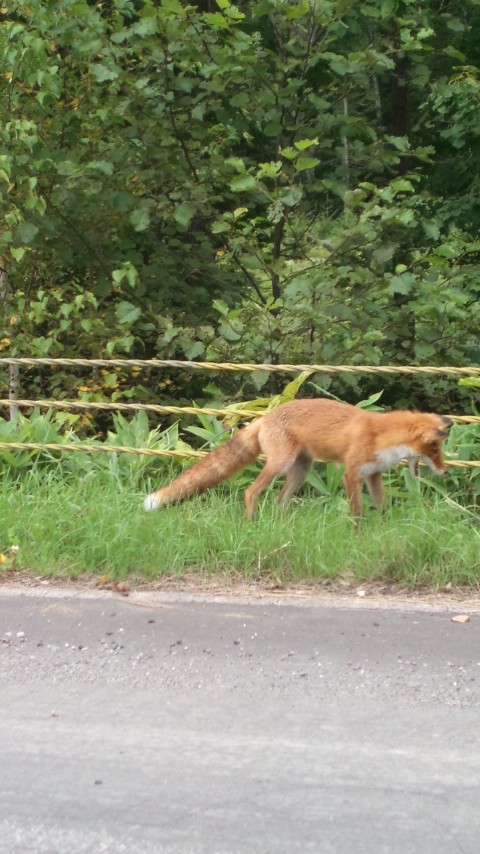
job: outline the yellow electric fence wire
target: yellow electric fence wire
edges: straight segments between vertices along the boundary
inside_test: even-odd
[[[128,412],[145,411],[159,414],[200,415],[225,416],[258,417],[264,413],[247,410],[238,410],[203,407],[191,407],[187,406],[181,407],[151,404],[136,404],[100,402],[32,400],[19,399],[15,401],[14,406],[34,408],[34,407],[67,410],[85,410],[124,411]],[[12,401],[7,399],[0,399],[0,406],[12,407]]]
[[[183,458],[206,456],[208,452],[195,451],[159,450],[143,448],[135,448],[126,446],[102,444],[92,444],[67,442],[63,444],[59,443],[0,442],[0,449],[27,451],[76,452],[103,453],[124,453],[137,455],[174,457]]]
[[[260,417],[265,413],[246,409],[237,409],[181,406],[181,407],[151,404],[140,404],[76,401],[68,401],[17,399],[14,403],[16,407],[53,409],[86,411],[91,410],[136,412],[137,411],[145,411],[160,414],[227,416],[231,418],[235,416],[249,418]],[[458,423],[480,423],[480,416],[467,416],[447,415],[454,421]],[[0,399],[0,406],[12,407],[12,401],[8,399]]]
[[[0,449],[27,451],[76,452],[101,453],[123,453],[137,455],[143,455],[155,457],[188,458],[200,458],[206,456],[208,452],[188,450],[184,451],[161,449],[134,448],[126,446],[101,444],[69,443],[42,443],[0,442]],[[480,461],[447,460],[447,465],[457,467],[480,467]],[[264,459],[261,455],[258,459]]]
[[[0,365],[67,367],[77,367],[134,368],[172,368],[198,371],[269,372],[295,373],[305,371],[316,373],[360,373],[367,374],[459,376],[480,376],[480,367],[398,366],[387,366],[311,364],[262,364],[219,362],[196,362],[185,360],[173,360],[105,359],[33,358],[8,358],[0,358]]]

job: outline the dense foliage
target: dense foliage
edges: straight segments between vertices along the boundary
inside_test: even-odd
[[[251,0],[186,3],[179,0],[12,0],[0,10],[0,127],[1,355],[135,356],[281,362],[476,364],[480,361],[480,155],[480,1],[402,0]],[[138,378],[136,397],[207,397],[244,392],[252,378],[216,378],[216,388],[205,380],[161,376]],[[120,377],[102,374],[86,381],[69,373],[22,376],[29,393],[68,397],[82,392],[88,397],[130,394]],[[470,399],[476,392],[442,380],[412,383],[389,383],[383,402],[449,407]],[[370,380],[334,379],[331,390],[351,398],[374,389]]]

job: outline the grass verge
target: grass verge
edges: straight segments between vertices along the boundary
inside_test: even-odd
[[[344,497],[325,499],[305,495],[295,500],[287,512],[278,513],[273,495],[266,495],[256,521],[248,523],[244,517],[242,492],[234,490],[213,491],[176,507],[170,507],[156,513],[145,513],[142,508],[143,494],[98,471],[81,479],[69,478],[59,472],[33,469],[28,478],[6,475],[0,488],[0,551],[8,556],[12,546],[19,546],[15,566],[46,575],[74,577],[84,573],[108,574],[114,580],[133,576],[147,580],[186,573],[242,575],[248,580],[270,579],[282,585],[303,580],[347,578],[360,581],[386,581],[412,587],[425,584],[440,587],[448,584],[478,586],[480,575],[480,530],[473,516],[437,494],[405,494],[381,516],[370,509],[356,527],[348,514]]]

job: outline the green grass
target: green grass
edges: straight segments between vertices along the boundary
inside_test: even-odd
[[[422,487],[422,495],[395,489],[392,506],[381,515],[366,507],[365,516],[356,527],[350,518],[342,495],[327,499],[305,495],[296,499],[287,512],[278,513],[273,493],[267,494],[261,504],[258,520],[248,523],[244,516],[242,490],[214,491],[180,505],[149,514],[142,510],[142,500],[149,487],[137,489],[104,472],[95,471],[80,478],[34,467],[29,476],[5,475],[0,488],[0,552],[19,545],[16,566],[44,575],[75,577],[83,573],[107,574],[117,579],[133,576],[147,580],[186,573],[240,575],[250,580],[267,579],[283,584],[304,580],[345,578],[393,582],[408,586],[478,585],[480,578],[480,529],[471,513],[455,508],[441,495]]]

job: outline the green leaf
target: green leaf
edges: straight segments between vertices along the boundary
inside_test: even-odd
[[[225,12],[226,16],[232,20],[236,22],[241,21],[245,19],[245,14],[239,11],[237,7],[228,3],[228,7]]]
[[[144,16],[141,20],[137,21],[132,27],[132,31],[138,35],[143,37],[156,34],[158,30],[158,26],[157,19],[153,16]]]
[[[227,304],[223,300],[219,299],[214,299],[212,302],[213,307],[224,317],[228,315],[230,310]]]
[[[120,324],[132,324],[141,316],[141,309],[126,301],[122,301],[116,306],[115,313],[117,320]]]
[[[19,241],[24,244],[29,244],[33,243],[39,231],[39,227],[29,221],[21,222],[16,231],[16,236]]]
[[[391,246],[382,246],[375,250],[372,254],[372,260],[374,264],[377,268],[382,268],[392,259],[394,252],[394,247],[390,245]]]
[[[446,26],[451,30],[455,32],[464,32],[466,25],[462,21],[455,17],[451,16],[446,16]]]
[[[295,379],[289,382],[278,396],[278,403],[290,401],[296,398],[299,390],[308,377],[312,375],[312,371],[302,371]]]
[[[390,290],[395,293],[407,295],[411,290],[416,281],[416,277],[412,273],[404,272],[399,275],[392,276],[389,282]]]
[[[250,100],[249,93],[245,92],[239,92],[231,97],[230,102],[232,106],[241,108],[249,106]]]
[[[301,172],[306,170],[315,168],[320,162],[319,158],[308,157],[298,157],[295,162],[294,165],[295,172]]]
[[[427,342],[419,342],[417,341],[415,345],[415,352],[417,360],[420,361],[428,360],[436,355],[436,346]]]
[[[138,274],[137,270],[134,265],[130,262],[125,262],[124,267],[126,272],[126,276],[128,284],[133,288],[137,284],[138,280]]]
[[[285,158],[289,160],[295,160],[298,156],[299,152],[292,147],[289,147],[281,149],[281,155]]]
[[[169,12],[177,15],[183,17],[185,16],[185,5],[179,0],[162,0],[162,8],[164,8]],[[144,14],[157,14],[154,5],[145,5]]]
[[[443,53],[452,58],[463,65],[465,62],[466,58],[465,54],[452,46],[449,45],[443,49]]]
[[[240,207],[233,210],[233,217],[234,221],[235,221],[241,218],[244,214],[248,212],[248,208],[244,207]]]
[[[417,31],[416,36],[417,39],[422,40],[430,37],[435,34],[435,31],[430,27],[422,27]]]
[[[225,160],[225,165],[230,166],[235,169],[239,173],[245,173],[246,169],[244,161],[238,157],[230,157]]]
[[[49,352],[52,347],[54,342],[52,337],[47,338],[42,336],[31,339],[31,345],[32,355],[42,357],[48,356]]]
[[[10,250],[12,257],[18,262],[20,262],[24,256],[27,251],[28,250],[24,247],[11,247]]]
[[[303,188],[296,186],[291,186],[285,193],[281,195],[280,200],[282,204],[288,207],[293,207],[298,204],[301,200],[303,196]]]
[[[92,64],[90,68],[92,74],[98,82],[105,82],[114,80],[119,77],[119,69],[108,67],[100,63]]]
[[[229,27],[229,23],[223,15],[219,11],[214,13],[205,13],[203,16],[204,20],[211,26],[215,28],[225,29]]]
[[[421,224],[427,236],[435,241],[438,241],[440,234],[440,227],[435,221],[431,220],[422,220]]]
[[[399,3],[399,0],[384,0],[381,4],[380,11],[381,17],[384,19],[388,19],[394,16],[397,11]]]
[[[129,217],[129,221],[137,232],[145,231],[149,227],[150,223],[150,214],[148,206],[137,207],[134,211],[132,211]]]
[[[273,162],[267,162],[261,163],[258,173],[258,177],[267,177],[276,178],[281,171],[282,165],[281,161],[277,161]]]
[[[480,377],[470,377],[466,378],[461,378],[458,382],[459,386],[480,388]]]
[[[384,390],[383,389],[380,391],[372,394],[367,398],[363,400],[356,403],[357,406],[364,409],[373,409],[377,411],[381,411],[381,407],[374,406],[382,396]]]
[[[404,136],[389,136],[385,136],[385,140],[391,143],[396,149],[400,151],[405,152],[409,151],[410,147],[410,143],[408,137]]]
[[[303,151],[307,149],[313,145],[318,145],[319,139],[316,137],[312,139],[297,140],[294,144],[295,148],[299,151]]]
[[[211,230],[213,234],[217,234],[227,232],[231,230],[231,224],[230,224],[224,220],[217,220],[211,225]]]
[[[406,179],[400,178],[391,182],[390,187],[393,189],[394,193],[407,192],[414,192],[414,188],[411,182]]]
[[[186,348],[185,355],[188,360],[192,360],[205,353],[205,345],[200,341],[195,341],[197,342],[193,342],[191,346]]]
[[[451,260],[455,259],[459,253],[459,249],[454,245],[446,244],[442,244],[436,248],[435,253],[440,256]]]
[[[255,179],[250,175],[247,174],[234,177],[230,183],[230,187],[233,192],[246,192],[258,189],[257,188],[257,183]]]
[[[183,202],[176,207],[174,213],[174,218],[178,224],[186,228],[189,226],[192,220],[196,213],[197,209],[192,203],[188,202]]]
[[[100,161],[92,161],[88,164],[89,168],[100,172],[108,176],[112,176],[114,169],[113,163],[109,161],[102,160]]]

